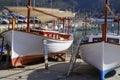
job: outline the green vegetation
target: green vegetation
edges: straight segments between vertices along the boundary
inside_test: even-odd
[[[58,8],[62,10],[69,10],[73,11],[80,12],[92,11],[94,13],[98,11],[98,13],[101,12],[103,12],[104,4],[104,2],[105,0],[31,0],[31,4],[32,6],[41,7],[47,7],[51,8],[50,7],[54,8]],[[27,0],[0,0],[0,10],[2,10],[4,6],[26,6],[27,4]],[[110,0],[110,5],[114,10],[114,11],[118,13],[119,11],[120,13],[120,8],[119,3],[120,5],[120,0]],[[33,2],[35,1],[35,3]]]

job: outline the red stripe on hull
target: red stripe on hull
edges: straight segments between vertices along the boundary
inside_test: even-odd
[[[22,66],[26,64],[28,64],[35,61],[40,60],[40,58],[41,58],[45,55],[30,55],[32,56],[27,56],[14,58],[11,59],[12,65],[13,66],[15,67]]]

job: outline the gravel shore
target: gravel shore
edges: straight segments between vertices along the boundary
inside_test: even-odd
[[[68,71],[69,66],[69,62],[58,62],[50,61],[49,63],[49,67],[47,71],[44,67],[45,64],[44,63],[40,63],[29,65],[25,66],[27,67],[21,68],[12,68],[4,70],[0,70],[0,80],[99,80],[99,74],[97,70],[91,66],[83,62],[79,61],[76,62],[73,72],[68,76],[66,76],[66,75]],[[119,68],[111,72],[106,76],[106,80],[119,80],[120,78],[120,70]]]

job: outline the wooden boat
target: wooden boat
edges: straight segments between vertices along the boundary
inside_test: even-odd
[[[3,35],[5,39],[8,43],[11,48],[11,61],[13,66],[15,67],[24,65],[39,59],[39,58],[43,56],[44,50],[44,45],[43,41],[46,40],[47,49],[48,53],[54,53],[63,51],[69,48],[71,45],[73,41],[73,39],[71,35],[67,33],[60,33],[56,31],[51,31],[35,29],[30,29],[29,26],[30,9],[29,7],[30,5],[30,0],[28,0],[28,17],[27,26],[26,30],[16,30],[15,27],[15,22],[14,18],[13,21],[12,30],[9,30],[2,33],[2,35]],[[59,18],[61,18],[53,15],[48,14],[50,13],[46,13],[40,10],[38,10],[34,8],[36,10],[40,12],[40,11],[47,15],[49,15],[53,17]],[[68,22],[70,20],[69,18]],[[62,17],[61,19],[63,19]]]
[[[73,39],[71,38],[70,40],[70,36],[65,34],[60,34],[58,32],[50,31],[52,32],[33,30],[29,33],[21,31],[14,30],[10,30],[5,32],[4,31],[3,35],[5,38],[5,39],[11,47],[12,51],[11,57],[12,59],[12,65],[15,66],[22,66],[20,65],[25,64],[31,62],[31,61],[39,59],[41,57],[43,57],[44,49],[43,40],[47,40],[47,44],[48,52],[50,53],[54,53],[63,51],[67,49],[71,46]],[[65,35],[66,37],[67,38],[61,37]],[[39,33],[40,34],[32,33],[35,32]],[[44,34],[43,36],[41,33],[41,32]],[[47,35],[49,36],[46,36]]]
[[[101,27],[103,28],[102,31],[104,33],[100,34],[92,35],[88,36],[85,40],[84,38],[85,42],[84,40],[82,44],[81,42],[81,50],[82,54],[81,52],[82,59],[86,62],[90,64],[99,70],[101,75],[100,80],[105,80],[105,75],[109,72],[115,69],[116,68],[120,67],[120,37],[119,35],[110,33],[111,34],[107,33],[106,34],[107,18],[107,14],[108,8],[109,7],[106,7],[105,11],[105,21],[103,26]],[[108,6],[108,1],[109,0],[105,0],[106,4],[106,6],[107,6]]]
[[[107,38],[107,42],[103,42],[102,39],[102,35],[98,35],[92,36],[94,35],[89,36],[89,39],[87,43],[85,43],[81,44],[81,49],[82,53],[81,55],[83,60],[88,63],[92,65],[98,69],[100,71],[102,80],[104,80],[104,78],[105,74],[106,74],[110,71],[111,71],[116,68],[120,66],[120,53],[119,55],[120,49],[120,36],[113,35],[109,35],[108,33]]]

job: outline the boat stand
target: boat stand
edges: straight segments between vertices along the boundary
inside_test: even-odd
[[[49,54],[49,57],[55,59],[57,61],[65,61],[66,60],[65,57],[66,52],[61,52],[57,53],[53,53]]]
[[[73,52],[69,63],[70,64],[67,74],[68,77],[72,71],[73,73],[74,66],[78,55],[80,55],[80,48],[81,40],[79,40],[79,41],[75,49],[76,49],[74,54]]]
[[[65,58],[63,56],[67,53],[63,52],[53,54],[49,55],[51,54],[48,55],[47,44],[47,40],[43,40],[44,50],[44,55],[45,65],[45,69],[48,69],[48,56],[51,57],[53,57],[57,59],[57,60],[60,59],[62,60],[60,61],[65,61]]]

